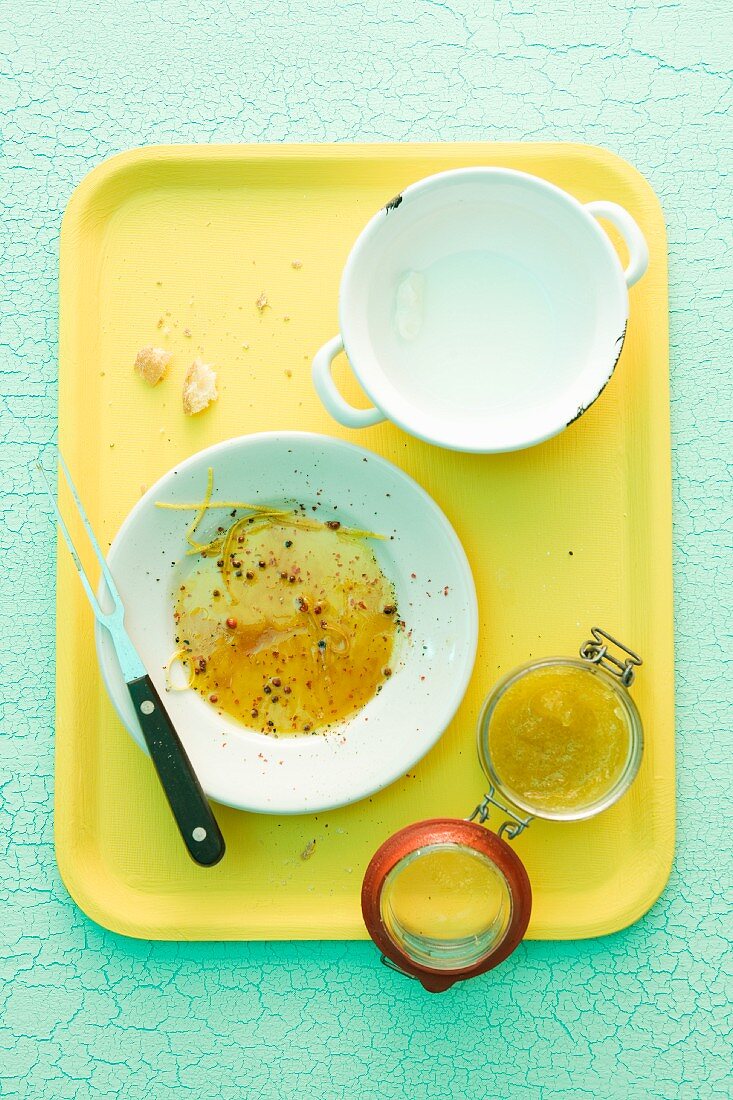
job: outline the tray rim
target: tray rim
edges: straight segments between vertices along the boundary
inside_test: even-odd
[[[70,301],[76,301],[70,253],[76,236],[84,229],[86,211],[99,188],[116,176],[151,160],[174,163],[183,159],[196,162],[257,161],[299,159],[356,161],[370,155],[393,161],[431,155],[473,156],[484,150],[491,159],[520,152],[532,156],[582,156],[621,173],[654,209],[658,238],[664,246],[664,288],[668,292],[667,237],[662,206],[649,181],[631,162],[600,146],[581,142],[467,142],[410,142],[155,144],[133,147],[105,158],[83,176],[72,192],[62,217],[59,251],[59,367],[68,357]],[[240,929],[217,927],[215,936],[201,926],[177,928],[171,923],[163,930],[136,920],[122,919],[113,907],[99,901],[99,892],[89,888],[90,877],[97,886],[104,879],[114,888],[103,897],[125,894],[138,898],[140,893],[124,886],[107,872],[100,858],[91,877],[89,860],[85,860],[86,873],[81,872],[76,852],[81,845],[65,811],[60,811],[59,789],[65,787],[65,801],[69,803],[68,793],[75,780],[61,750],[58,735],[58,706],[61,684],[57,660],[55,737],[54,836],[57,866],[66,889],[82,912],[106,930],[132,938],[161,941],[248,941],[369,940],[365,929],[340,926],[329,931],[322,917],[300,915],[298,931],[288,925],[289,918],[252,918],[245,937]],[[590,939],[613,934],[632,925],[651,909],[666,888],[674,861],[676,825],[674,788],[668,810],[669,822],[647,892],[636,899],[611,925],[599,919],[582,929],[536,931],[527,939],[560,941]],[[674,676],[673,625],[671,450],[667,322],[664,332],[664,353],[668,364],[663,378],[666,415],[662,429],[664,440],[664,490],[656,499],[666,529],[662,570],[669,594],[667,648]],[[62,585],[57,584],[64,565],[62,554],[57,553],[56,641]],[[671,742],[674,751],[674,690],[673,686]],[[671,773],[677,775],[673,751]],[[60,368],[59,407],[62,395]],[[59,421],[59,438],[64,429]]]
[[[64,238],[76,229],[74,221],[83,218],[83,206],[100,186],[117,174],[153,159],[172,163],[181,159],[200,161],[239,159],[260,160],[276,159],[282,160],[305,155],[315,160],[336,156],[344,159],[359,160],[366,154],[378,152],[384,158],[397,160],[404,155],[427,155],[448,150],[472,152],[487,148],[498,155],[529,148],[536,154],[557,152],[582,154],[620,170],[646,192],[646,196],[656,207],[662,223],[666,255],[667,238],[662,206],[656,193],[647,179],[630,161],[599,145],[580,142],[468,142],[428,142],[236,143],[178,143],[135,146],[106,157],[86,173],[72,191],[61,219],[60,264],[63,273]]]

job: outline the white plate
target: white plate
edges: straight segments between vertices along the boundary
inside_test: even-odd
[[[451,720],[466,690],[475,658],[478,619],[475,589],[465,553],[449,522],[431,498],[405,473],[370,451],[328,437],[303,433],[265,433],[231,440],[198,453],[166,474],[133,508],[112,544],[107,558],[125,605],[127,630],[165,703],[207,795],[232,807],[267,813],[313,812],[354,802],[389,784],[410,769],[433,746]],[[381,566],[395,587],[399,612],[407,623],[407,634],[400,640],[394,675],[360,712],[326,734],[275,739],[248,729],[220,714],[193,690],[167,693],[164,667],[175,648],[172,615],[172,564],[183,557],[191,514],[156,508],[155,501],[194,501],[203,498],[209,466],[214,469],[214,498],[267,502],[293,500],[307,505],[321,503],[320,516],[393,537],[372,544]],[[141,748],[145,745],[108,635],[97,628],[97,650],[104,681],[120,718]]]

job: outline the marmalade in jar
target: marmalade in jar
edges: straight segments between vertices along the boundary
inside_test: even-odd
[[[557,663],[530,668],[507,687],[496,703],[489,720],[488,741],[492,767],[503,790],[518,797],[521,804],[540,814],[571,812],[593,805],[615,787],[627,764],[631,748],[631,732],[627,713],[614,685],[591,669]]]

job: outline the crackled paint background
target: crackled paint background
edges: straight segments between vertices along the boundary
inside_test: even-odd
[[[3,847],[0,1015],[0,1095],[34,1100],[121,1096],[129,1100],[262,1097],[369,1098],[705,1098],[730,1096],[730,945],[725,936],[725,885],[730,882],[730,766],[724,745],[730,719],[730,558],[725,571],[726,444],[730,456],[731,350],[730,181],[733,41],[728,1],[414,0],[253,1],[5,0],[0,9],[0,105],[2,109],[0,329],[2,495],[0,629],[3,649],[0,842]],[[54,561],[41,502],[28,476],[35,450],[55,439],[57,359],[57,247],[61,213],[75,184],[100,160],[133,144],[176,141],[577,139],[606,146],[635,163],[657,189],[667,216],[670,247],[679,779],[679,846],[669,889],[647,917],[627,931],[596,942],[528,944],[495,976],[436,999],[380,967],[367,944],[149,944],[124,940],[95,927],[70,902],[56,872],[52,845],[54,610]]]

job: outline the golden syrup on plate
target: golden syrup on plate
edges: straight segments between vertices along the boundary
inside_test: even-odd
[[[267,518],[255,517],[240,519],[202,552],[191,557],[177,579],[174,595],[174,614],[179,653],[190,674],[191,686],[218,710],[263,733],[280,736],[316,733],[354,714],[372,699],[392,672],[393,654],[399,621],[393,587],[383,573],[367,538],[353,535],[333,521],[330,525],[283,515]]]

